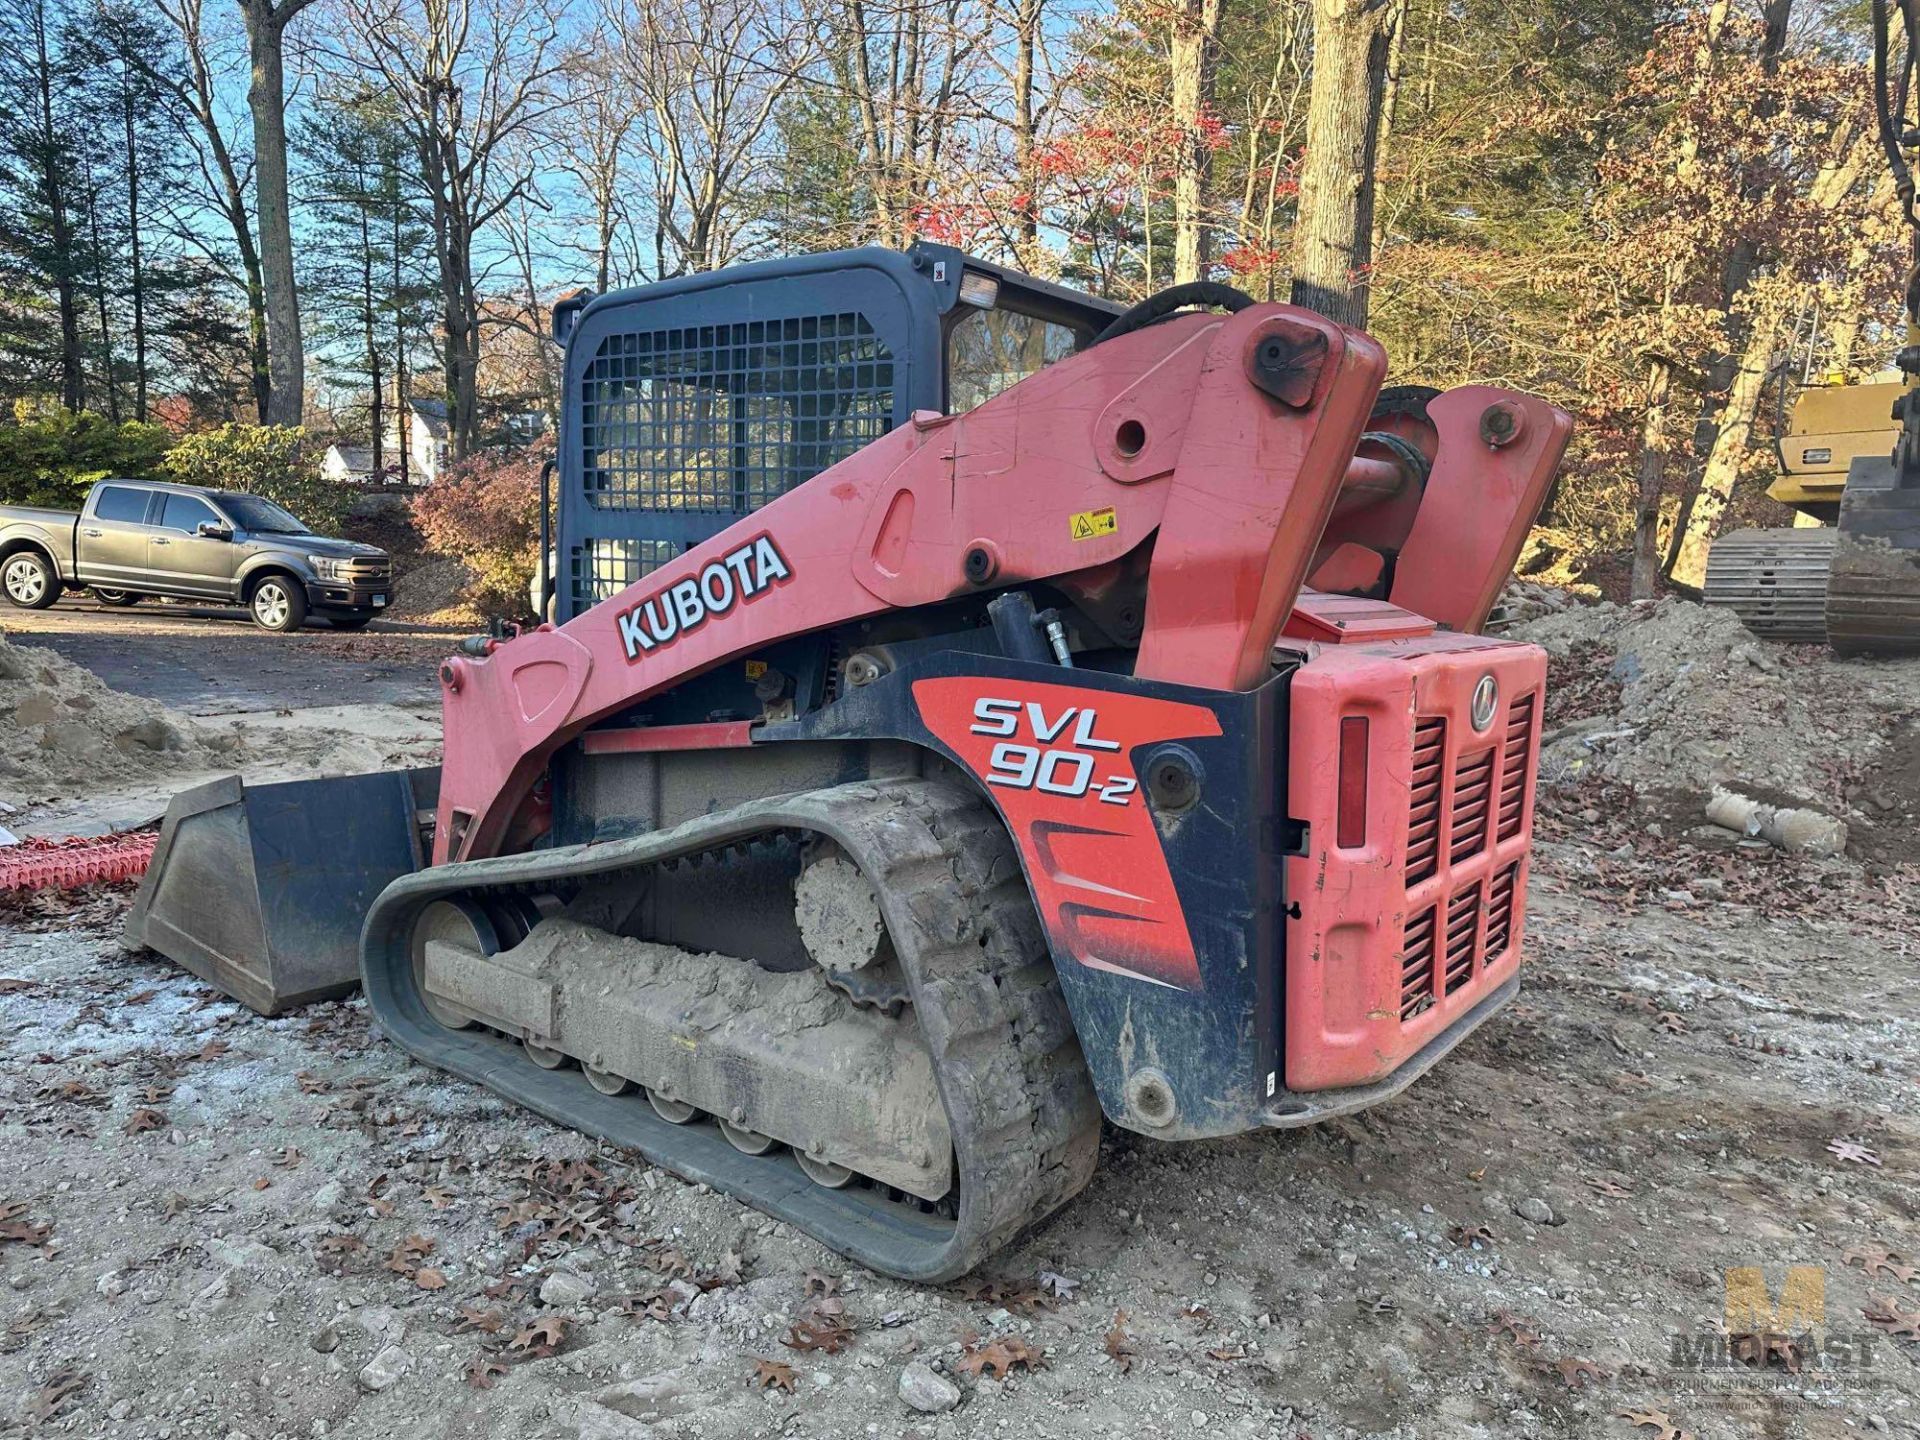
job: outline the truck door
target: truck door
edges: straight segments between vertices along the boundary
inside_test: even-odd
[[[86,513],[81,517],[76,538],[75,572],[82,582],[141,593],[147,576],[150,527],[147,522],[150,501],[156,509],[159,501],[155,492],[132,485],[103,484],[94,491]]]
[[[230,599],[236,548],[230,539],[212,538],[198,534],[201,524],[217,526],[231,533],[231,525],[203,499],[190,494],[166,493],[158,520],[149,537],[149,567],[170,592],[222,600]]]

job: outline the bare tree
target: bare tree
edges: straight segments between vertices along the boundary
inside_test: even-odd
[[[1305,157],[1301,171],[1299,214],[1292,245],[1292,301],[1346,325],[1366,325],[1372,240],[1375,171],[1393,37],[1405,14],[1405,0],[1315,0],[1313,66]]]
[[[622,237],[631,238],[632,217],[628,197],[638,178],[634,139],[648,113],[647,101],[633,82],[631,71],[611,52],[595,46],[571,58],[566,68],[566,105],[555,113],[548,135],[550,153],[579,186],[589,205],[587,246],[598,291],[603,292],[628,278],[624,257],[619,258]]]
[[[1223,0],[1180,0],[1172,9],[1172,29],[1169,55],[1173,120],[1178,128],[1173,183],[1174,221],[1174,283],[1187,283],[1204,278],[1211,253],[1211,236],[1206,213],[1213,147],[1205,125],[1212,112]]]
[[[237,0],[246,23],[251,67],[248,99],[253,121],[260,262],[267,324],[270,390],[266,419],[270,424],[299,425],[304,403],[304,351],[294,266],[287,175],[286,107],[283,52],[285,28],[313,0]]]
[[[954,173],[959,122],[980,117],[979,102],[965,93],[970,69],[991,30],[985,20],[968,12],[965,0],[843,0],[838,68],[856,101],[862,164],[875,205],[879,241],[903,246],[921,231],[941,195],[964,193],[968,182]],[[1020,131],[1031,131],[1032,117],[1013,121]],[[1038,29],[1038,10],[1020,22]]]
[[[640,139],[648,154],[652,179],[653,270],[658,277],[717,268],[737,259],[754,214],[747,198],[768,167],[768,139],[779,104],[799,81],[818,48],[810,18],[783,0],[618,0],[607,7],[606,24],[617,38],[619,63],[647,110]]]
[[[157,8],[178,34],[181,47],[178,66],[172,57],[145,57],[129,51],[129,58],[177,104],[182,127],[193,147],[209,201],[230,230],[240,268],[234,279],[246,295],[252,387],[257,418],[267,422],[272,388],[263,272],[247,196],[252,167],[228,139],[219,100],[220,90],[212,41],[204,27],[203,0],[160,0]],[[190,223],[178,227],[183,236],[199,246],[210,262],[225,269],[226,258],[207,246]]]
[[[333,58],[368,72],[393,96],[418,149],[441,282],[442,336],[450,446],[456,459],[471,453],[479,434],[477,379],[485,323],[475,243],[532,185],[530,170],[510,162],[510,143],[538,127],[559,103],[558,82],[563,61],[559,0],[346,0],[357,42]]]

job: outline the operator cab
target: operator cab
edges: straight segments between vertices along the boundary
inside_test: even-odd
[[[907,421],[914,411],[964,412],[1091,342],[1122,308],[937,244],[918,244],[905,253],[870,247],[770,261],[561,302],[554,309],[554,335],[566,348],[565,396],[557,458],[559,493],[554,620],[563,623]]]

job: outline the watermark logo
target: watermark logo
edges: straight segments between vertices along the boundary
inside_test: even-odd
[[[1816,1371],[1827,1386],[1863,1376],[1875,1363],[1879,1337],[1871,1331],[1849,1331],[1828,1324],[1825,1269],[1821,1266],[1788,1266],[1775,1290],[1762,1266],[1733,1267],[1725,1271],[1722,1325],[1718,1330],[1673,1333],[1669,1358],[1676,1389],[1717,1393],[1758,1393],[1793,1385],[1794,1377]]]

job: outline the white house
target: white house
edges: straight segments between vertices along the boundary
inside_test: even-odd
[[[416,485],[433,483],[440,479],[449,463],[449,431],[447,405],[442,401],[417,398],[410,400],[406,439],[401,436],[401,414],[391,413],[385,438],[385,460],[388,473],[398,479],[399,457],[404,444],[407,456],[408,482]]]
[[[327,480],[339,483],[366,484],[372,477],[373,465],[371,447],[333,444],[328,449],[322,461],[322,471]]]

